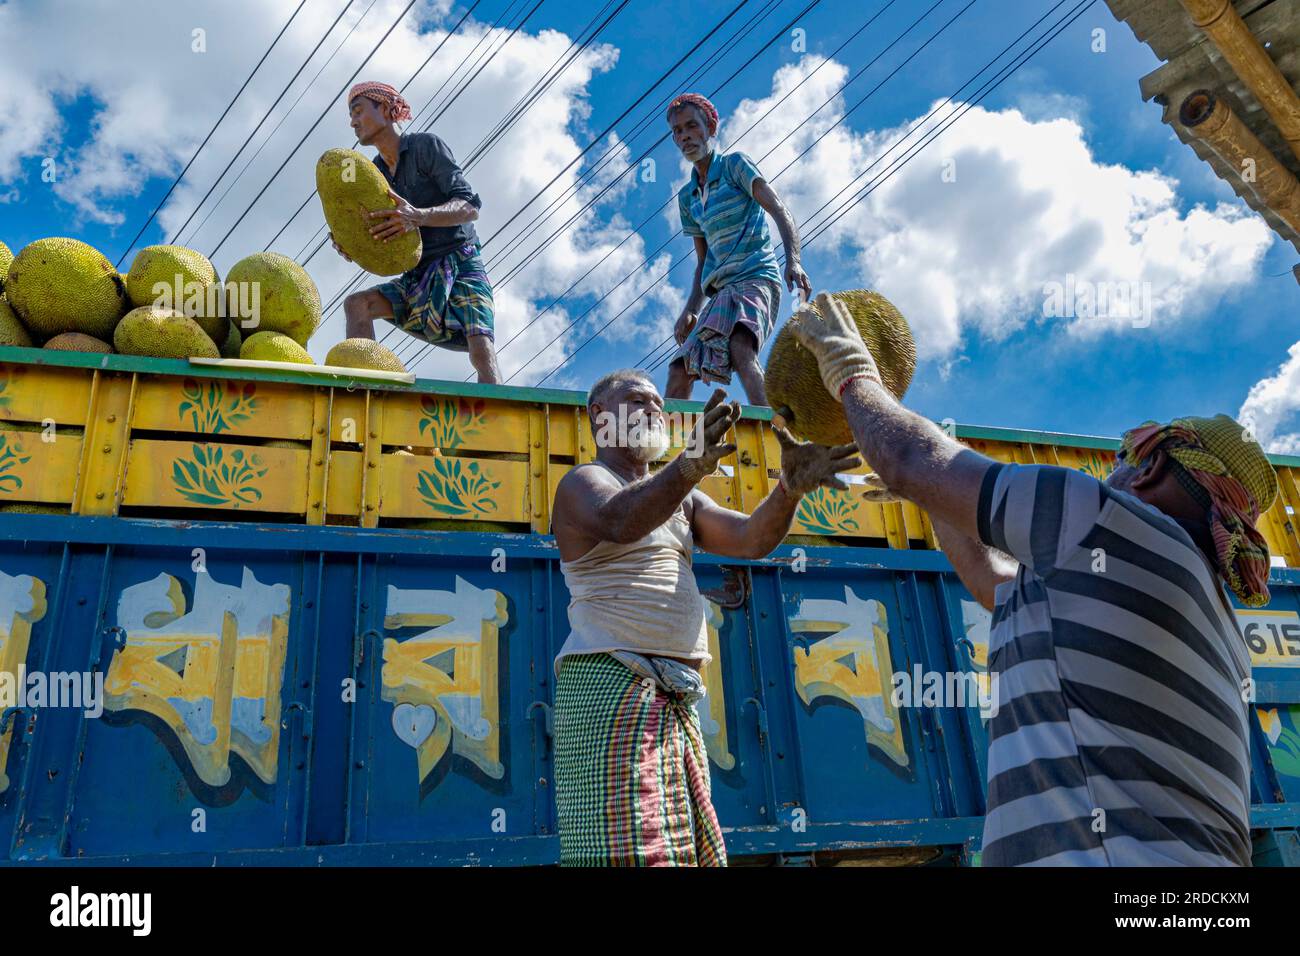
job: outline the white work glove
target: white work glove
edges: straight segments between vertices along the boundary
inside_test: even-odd
[[[860,334],[847,307],[824,292],[816,298],[816,311],[808,304],[801,306],[789,321],[789,326],[798,341],[816,357],[823,382],[831,396],[839,401],[844,387],[851,378],[866,377],[880,384],[881,380],[876,363]]]

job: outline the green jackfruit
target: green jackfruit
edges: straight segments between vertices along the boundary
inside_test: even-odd
[[[33,347],[34,343],[29,333],[4,297],[0,297],[0,346],[10,346]]]
[[[108,340],[128,304],[125,288],[112,264],[96,249],[80,241],[60,237],[37,240],[22,249],[10,266],[6,287],[6,297],[35,338],[43,340],[65,331],[77,331]]]
[[[14,257],[10,249],[5,243],[0,242],[0,294],[3,294],[8,271],[9,267],[12,262]]]
[[[787,324],[779,331],[768,357],[764,379],[769,404],[775,409],[786,407],[791,411],[793,420],[786,422],[791,432],[807,440],[828,445],[845,444],[854,440],[840,403],[825,390],[815,357],[800,344]],[[833,293],[833,297],[847,306],[879,368],[883,383],[900,400],[909,386],[916,365],[916,349],[910,327],[904,318],[890,302],[878,293],[865,289]]]
[[[224,312],[224,294],[215,268],[207,258],[195,250],[175,245],[153,245],[140,250],[135,257],[126,279],[127,292],[133,307],[155,306],[180,312],[194,319],[218,345],[225,340],[229,323]]]
[[[226,337],[220,345],[219,351],[223,358],[239,358],[243,339],[239,328],[233,320],[228,320],[228,329]]]
[[[396,208],[396,203],[388,194],[389,184],[377,167],[361,153],[346,149],[330,149],[321,156],[316,168],[316,184],[327,223],[335,241],[357,265],[371,273],[384,276],[400,274],[415,268],[422,256],[422,240],[418,229],[385,242],[374,238],[370,233],[376,222],[368,218],[366,213]]]
[[[243,342],[239,355],[241,359],[265,361],[275,361],[305,364],[315,364],[309,353],[293,339],[280,333],[263,331],[255,333]]]
[[[398,357],[386,347],[370,339],[360,338],[350,338],[337,344],[328,351],[324,365],[398,372],[408,371]]]
[[[249,256],[235,264],[228,273],[225,285],[227,315],[237,320],[245,337],[255,331],[281,332],[304,346],[321,321],[321,300],[316,286],[306,271],[292,259],[276,253],[264,252]],[[248,326],[243,323],[256,316],[257,326]]]
[[[114,350],[109,344],[91,336],[74,332],[72,333],[63,333],[48,340],[44,345],[45,349],[63,350],[107,354],[111,354]]]
[[[200,357],[219,358],[218,349],[196,321],[180,313],[147,306],[131,310],[119,323],[114,333],[113,344],[119,353],[130,355],[177,358]]]

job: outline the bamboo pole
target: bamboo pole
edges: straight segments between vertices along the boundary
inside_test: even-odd
[[[1296,157],[1300,160],[1300,97],[1240,16],[1230,0],[1180,0],[1195,25],[1205,32],[1243,83],[1259,101]]]
[[[1187,96],[1179,110],[1179,120],[1189,133],[1199,139],[1225,163],[1234,169],[1244,184],[1258,195],[1261,201],[1286,223],[1293,232],[1300,235],[1300,182],[1250,130],[1225,102],[1207,90],[1198,90]]]

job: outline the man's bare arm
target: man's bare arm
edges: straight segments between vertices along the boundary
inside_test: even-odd
[[[470,202],[464,199],[456,198],[437,206],[420,209],[420,225],[428,227],[445,227],[459,225],[475,221],[479,218],[479,210]]]
[[[957,443],[930,421],[904,408],[884,386],[877,366],[845,304],[824,293],[817,297],[816,308],[802,307],[787,325],[798,340],[816,356],[822,381],[828,392],[841,400],[848,423],[861,452],[891,491],[909,500],[968,537],[978,540],[978,503],[983,481],[996,462]]]
[[[777,194],[764,179],[756,179],[753,183],[753,198],[774,220],[782,240],[787,259],[799,260],[802,256],[797,226],[787,208]]]
[[[562,519],[586,538],[631,544],[667,522],[695,486],[684,473],[676,460],[645,478],[625,486],[618,485],[615,479],[597,467],[579,468],[567,474],[557,487],[554,510]]]
[[[696,314],[706,301],[706,296],[702,287],[702,281],[704,265],[707,257],[708,247],[707,240],[701,236],[696,236],[694,240],[696,255],[696,266],[693,277],[691,289],[685,306],[685,310]]]
[[[861,452],[889,489],[929,512],[931,517],[954,528],[966,536],[978,540],[977,508],[982,482],[993,461],[948,437],[931,421],[903,407],[878,381],[859,377],[849,383],[842,397],[846,417]]]
[[[367,216],[371,221],[371,235],[380,240],[389,241],[423,226],[453,226],[474,221],[478,218],[478,210],[473,203],[461,198],[455,198],[437,206],[428,208],[416,207],[397,194],[390,188],[387,195],[396,202],[394,208],[369,212]]]
[[[1018,571],[1018,563],[1013,559],[973,538],[963,534],[956,528],[931,515],[931,522],[938,536],[940,547],[953,565],[960,579],[967,589],[982,606],[991,611],[995,605],[994,596],[997,585],[1013,579]]]
[[[702,237],[695,237],[694,241],[696,252],[696,266],[690,292],[683,310],[674,326],[674,337],[678,344],[683,344],[693,328],[700,308],[702,308],[706,298],[701,286],[704,264],[707,253],[707,241]]]
[[[811,283],[801,266],[801,245],[797,225],[788,209],[778,195],[764,179],[756,179],[752,185],[754,199],[773,219],[781,236],[786,257],[785,271],[787,284],[796,286],[802,291],[805,301],[811,296]]]
[[[787,492],[779,484],[749,515],[720,506],[698,488],[692,496],[693,514],[692,529],[696,544],[705,551],[722,556],[745,559],[758,559],[770,553],[788,534],[797,510],[799,498]]]

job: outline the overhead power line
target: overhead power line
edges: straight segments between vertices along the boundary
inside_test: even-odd
[[[126,248],[115,264],[119,269],[126,257],[134,247],[183,178],[245,90],[294,20],[305,5],[306,0],[301,1],[274,39],[197,149],[131,242]]]
[[[349,88],[353,81],[418,0],[410,0],[385,33],[343,86],[331,99],[326,107],[271,177],[236,220],[220,241],[208,255],[209,260],[214,258],[248,214],[274,182],[303,145],[323,120],[330,110],[336,108],[337,101]]]
[[[683,81],[644,113],[626,136],[620,136],[621,142],[611,142],[602,155],[538,213],[534,218],[486,263],[490,272],[495,271],[573,197],[583,189],[596,183],[603,171],[613,163],[624,147],[628,146],[653,123],[662,120],[664,111],[679,89],[693,87],[776,9],[781,0],[768,0],[768,5],[718,48]],[[494,281],[502,287],[518,276],[562,235],[575,225],[629,173],[640,166],[670,135],[665,132],[594,193],[586,198],[568,218]],[[783,38],[789,29],[822,0],[812,0],[766,43],[747,57],[740,67],[707,94],[713,97],[755,61],[757,57],[777,40]]]
[[[262,117],[244,142],[235,152],[226,166],[175,234],[179,243],[183,233],[249,144],[272,114],[283,98],[355,1],[349,0],[347,5],[343,8],[317,44]],[[312,86],[310,81],[300,93],[298,98],[245,166],[195,229],[191,241],[200,232],[215,210],[261,152],[303,97]],[[377,0],[371,0],[370,5],[345,36],[339,45],[317,72],[316,78],[332,60],[334,56],[361,22]]]

